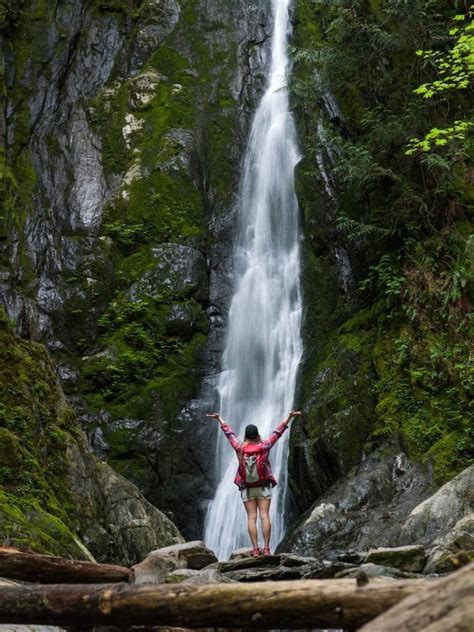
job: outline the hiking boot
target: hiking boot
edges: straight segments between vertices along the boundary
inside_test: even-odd
[[[258,547],[254,547],[251,555],[254,557],[259,557],[261,555],[261,551]]]
[[[271,555],[270,548],[268,547],[264,547],[263,551],[263,555],[265,556],[269,556]]]

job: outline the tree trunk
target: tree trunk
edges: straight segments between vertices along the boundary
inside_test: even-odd
[[[128,582],[129,569],[119,566],[72,560],[66,560],[61,558],[31,553],[26,553],[7,547],[0,547],[0,577],[22,580],[32,582],[40,582],[49,584],[58,583],[87,583],[94,584],[101,583]]]
[[[363,587],[358,587],[354,579],[309,580],[254,583],[250,584],[218,584],[202,586],[188,585],[132,585],[128,584],[92,585],[72,585],[0,587],[0,623],[47,624],[61,625],[84,624],[173,626],[191,628],[263,628],[271,629],[336,628],[354,629],[371,620],[406,597],[418,592],[428,584],[429,580],[373,580]]]
[[[398,632],[402,630],[408,632],[428,631],[433,632],[466,632],[474,630],[474,563],[447,577],[428,585],[422,590],[410,596],[362,628],[360,632]]]

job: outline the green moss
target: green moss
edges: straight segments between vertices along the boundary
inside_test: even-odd
[[[414,460],[432,463],[436,481],[440,484],[472,462],[472,431],[467,420],[473,416],[468,396],[472,386],[469,365],[469,311],[473,293],[471,257],[472,230],[468,207],[472,191],[466,159],[470,147],[461,148],[458,156],[441,155],[416,165],[402,153],[420,122],[436,125],[466,108],[461,98],[447,94],[451,111],[419,102],[412,92],[430,70],[417,64],[416,50],[446,41],[446,24],[455,10],[442,3],[413,2],[410,9],[399,3],[303,0],[296,5],[295,44],[295,67],[292,94],[305,159],[297,169],[297,186],[310,248],[304,252],[305,328],[305,353],[300,392],[307,413],[308,459],[337,454],[339,460],[355,446],[353,461],[376,445],[396,436]],[[337,278],[333,246],[342,246],[348,253],[355,276],[366,281],[352,293],[344,293]],[[337,197],[337,208],[327,194],[325,182],[314,165],[316,150],[326,155],[328,143],[333,147],[327,162]],[[333,93],[343,115],[331,118],[321,103],[327,88]],[[358,405],[351,394],[361,395],[366,394],[358,434],[353,422]],[[321,140],[318,126],[322,121],[327,135]],[[302,433],[295,436],[294,445],[306,441]],[[365,386],[361,389],[354,388],[353,380]],[[454,215],[446,218],[448,206]]]
[[[40,504],[33,499],[20,499],[14,494],[5,493],[0,486],[0,540],[4,545],[11,546],[25,550],[31,550],[42,553],[70,558],[83,558],[84,550],[74,534],[61,519],[45,510]]]
[[[74,441],[76,421],[57,383],[49,357],[42,345],[21,340],[15,336],[4,313],[0,309],[0,540],[5,543],[53,554],[84,557],[84,550],[74,534],[72,496],[68,481],[65,455],[69,444]]]

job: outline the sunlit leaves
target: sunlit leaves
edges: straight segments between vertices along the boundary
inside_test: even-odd
[[[469,88],[474,79],[474,21],[471,13],[469,16],[461,14],[454,16],[454,21],[460,25],[449,29],[449,36],[456,37],[453,47],[447,51],[417,50],[416,55],[420,57],[428,64],[434,66],[439,78],[431,82],[424,83],[413,91],[423,99],[432,99],[447,91],[456,90],[464,90]],[[471,121],[456,120],[452,125],[442,129],[434,128],[422,139],[412,138],[409,143],[406,155],[410,155],[421,152],[429,152],[443,147],[454,141],[463,142],[474,125]]]
[[[409,141],[408,150],[404,153],[411,155],[420,152],[428,152],[437,147],[441,147],[445,145],[450,141],[454,140],[463,141],[466,137],[467,132],[474,127],[474,123],[470,121],[464,121],[456,120],[452,126],[441,129],[433,128],[423,139],[413,138]]]

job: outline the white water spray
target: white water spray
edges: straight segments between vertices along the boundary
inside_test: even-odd
[[[299,234],[298,207],[294,189],[294,168],[299,160],[294,124],[290,113],[286,82],[289,65],[287,50],[289,23],[288,9],[291,0],[272,0],[274,23],[271,65],[267,89],[255,115],[246,153],[241,184],[239,223],[234,255],[235,291],[230,307],[227,342],[218,387],[221,414],[242,438],[244,426],[251,422],[258,426],[261,436],[266,438],[290,410],[293,404],[297,372],[302,353],[300,331],[302,308],[300,291]],[[220,559],[226,559],[234,549],[250,545],[245,512],[238,489],[233,482],[238,463],[235,453],[219,428],[217,452],[217,474],[220,482],[206,518],[205,541]],[[284,510],[289,430],[271,450],[270,459],[278,484],[274,489],[271,506],[272,532],[271,547],[275,547],[284,534]]]

